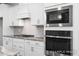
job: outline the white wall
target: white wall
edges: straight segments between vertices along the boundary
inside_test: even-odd
[[[44,27],[42,26],[36,26],[35,35],[35,37],[44,37]]]
[[[74,55],[78,55],[79,57],[79,3],[75,3],[77,4],[72,4],[74,5],[73,10],[73,25],[74,23],[73,32],[73,45]]]

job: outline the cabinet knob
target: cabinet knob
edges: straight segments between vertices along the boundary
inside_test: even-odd
[[[41,23],[40,22],[39,18],[37,21],[37,24]]]
[[[18,52],[18,56],[21,56],[20,52]]]

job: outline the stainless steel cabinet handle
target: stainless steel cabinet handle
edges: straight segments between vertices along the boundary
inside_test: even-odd
[[[19,48],[22,48],[22,46],[19,46]]]
[[[36,43],[36,45],[39,45],[39,43]]]
[[[6,45],[8,45],[8,41],[6,41]]]
[[[37,24],[40,24],[40,19],[38,19],[37,22]]]
[[[16,45],[13,46],[16,47]]]
[[[33,52],[34,51],[34,47],[31,47],[31,51]]]
[[[20,52],[18,52],[18,56],[20,56]]]

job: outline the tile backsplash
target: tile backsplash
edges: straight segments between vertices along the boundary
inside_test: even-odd
[[[20,35],[23,30],[23,29],[19,27],[18,29],[18,27],[14,29],[13,30],[14,35]]]
[[[36,26],[36,30],[35,37],[44,37],[44,27],[42,26]]]

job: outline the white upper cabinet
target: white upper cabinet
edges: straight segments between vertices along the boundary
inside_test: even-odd
[[[41,3],[31,3],[30,5],[29,3],[29,7],[31,18],[31,24],[34,25],[44,25],[44,5]]]
[[[22,3],[20,4],[19,4],[17,8],[18,8],[17,17],[18,18],[23,18],[27,17],[28,19],[29,15],[29,11],[28,4],[26,3]]]
[[[17,20],[12,21],[10,25],[11,26],[24,26],[24,20],[20,19],[15,19]]]
[[[19,11],[17,12],[22,13],[28,13],[29,9],[28,8],[28,3],[20,3],[18,6]]]
[[[15,20],[12,20],[10,26],[24,26],[24,21],[25,19],[29,19],[30,18],[28,5],[27,3],[20,3],[19,5],[14,8],[13,13],[11,17],[15,16],[14,17],[13,19]],[[12,12],[12,11],[11,10],[11,12]]]
[[[49,7],[54,6],[59,4],[63,4],[61,3],[44,3],[44,7],[48,8]]]

